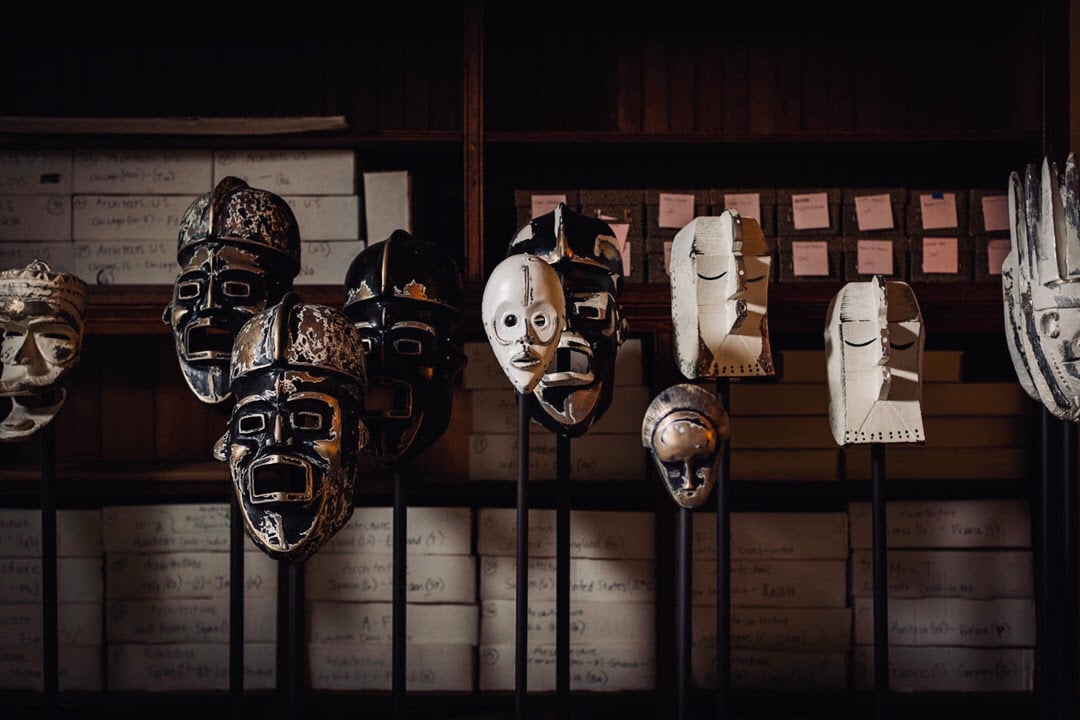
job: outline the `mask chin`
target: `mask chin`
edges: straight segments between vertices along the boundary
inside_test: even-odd
[[[371,459],[384,466],[396,464],[416,455],[422,448],[412,451],[412,447],[424,418],[424,410],[418,406],[419,398],[414,395],[413,384],[401,379],[383,375],[368,378],[368,392],[365,398],[365,413],[362,419],[369,432],[368,441],[363,450]]]
[[[229,383],[229,366],[228,359],[224,362],[215,361],[192,363],[181,357],[179,361],[184,378],[189,388],[202,404],[214,407],[221,406],[232,398]]]

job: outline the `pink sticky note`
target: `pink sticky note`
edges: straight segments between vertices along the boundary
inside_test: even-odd
[[[793,220],[794,228],[798,230],[815,229],[821,229],[830,227],[830,222],[828,204],[828,193],[792,194],[792,200]]]
[[[741,216],[752,218],[760,223],[761,219],[760,206],[760,193],[724,193],[724,203],[725,209],[735,209]]]
[[[867,231],[889,229],[894,227],[890,194],[885,193],[855,197],[855,205],[857,225],[860,231]]]
[[[566,203],[566,194],[535,194],[531,196],[531,213],[533,218],[535,218],[555,210],[559,203]]]
[[[1007,195],[994,195],[992,196],[983,196],[981,200],[984,222],[984,228],[988,232],[1009,230],[1008,203]]]
[[[949,228],[958,227],[955,193],[939,192],[920,195],[920,203],[922,215],[922,224],[924,229]]]
[[[923,247],[923,257],[922,268],[924,273],[955,274],[959,272],[958,251],[958,239],[954,237],[924,237],[922,241]]]
[[[691,194],[682,194],[660,193],[658,209],[658,227],[667,228],[682,228],[693,220],[695,208],[695,196]]]
[[[672,241],[664,241],[664,268],[666,274],[670,275],[670,257],[672,245]]]
[[[615,235],[618,242],[621,252],[623,267],[623,275],[628,278],[631,274],[631,253],[629,244],[627,238],[629,227],[629,223],[608,223]]]
[[[829,276],[829,270],[827,241],[792,241],[793,272],[794,276]]]
[[[857,240],[857,272],[862,275],[892,275],[894,271],[893,266],[893,242],[889,240]]]
[[[1006,256],[1011,250],[1011,243],[1009,239],[1003,238],[998,239],[990,239],[987,245],[987,262],[989,275],[1001,275],[1001,271],[1004,260]]]

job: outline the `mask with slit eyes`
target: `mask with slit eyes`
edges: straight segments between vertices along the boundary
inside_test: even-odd
[[[300,234],[295,217],[285,200],[268,191],[252,188],[236,177],[225,177],[212,191],[197,198],[186,210],[180,224],[177,258],[181,268],[174,285],[173,299],[164,311],[163,321],[172,328],[179,364],[187,385],[203,405],[226,414],[233,400],[229,388],[229,362],[235,335],[248,319],[279,300],[290,289],[300,266]]]
[[[556,272],[563,288],[566,320],[558,339],[555,353],[533,391],[536,401],[533,416],[542,425],[553,432],[570,437],[582,436],[604,413],[611,403],[617,352],[625,339],[628,327],[618,301],[622,286],[622,259],[619,244],[611,228],[601,220],[577,213],[560,203],[555,210],[533,219],[519,230],[508,247],[507,255],[528,254],[544,259]]]
[[[0,396],[14,399],[0,421],[0,440],[19,440],[30,436],[50,421],[62,406],[67,394],[64,386],[78,362],[83,338],[85,308],[87,299],[85,282],[71,274],[55,272],[44,262],[35,260],[23,268],[0,272]]]
[[[229,463],[233,486],[249,536],[267,555],[296,562],[305,561],[345,525],[353,512],[359,453],[367,438],[361,417],[366,383],[363,351],[357,331],[343,313],[327,306],[303,304],[296,295],[289,292],[282,301],[251,318],[238,333],[231,359],[232,388],[236,399],[226,431],[215,447],[215,458]]]
[[[690,382],[668,387],[655,398],[647,409],[642,423],[642,443],[649,451],[666,489],[679,506],[691,509],[702,506],[708,498],[716,482],[723,449],[729,435],[729,419],[725,408],[716,395]]]
[[[869,281],[847,283],[831,301],[828,309],[825,342],[828,378],[830,423],[834,439],[838,445],[878,443],[920,443],[925,440],[921,410],[921,367],[924,339],[922,316],[910,285],[897,281],[886,281],[880,275]]]
[[[742,217],[737,211],[727,210],[717,216],[697,217],[681,229],[673,240],[670,257],[672,309],[676,359],[680,370],[687,378],[732,376],[769,376],[774,374],[767,320],[768,283],[771,272],[771,256],[763,233],[755,219]]]
[[[401,466],[427,449],[443,435],[450,422],[453,396],[453,377],[464,368],[466,359],[458,337],[462,281],[456,262],[441,246],[414,238],[404,230],[397,230],[385,241],[369,246],[353,260],[346,275],[344,312],[358,329],[365,352],[368,380],[365,421],[370,437],[364,452],[381,466]]]

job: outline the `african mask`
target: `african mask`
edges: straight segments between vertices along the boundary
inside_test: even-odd
[[[722,403],[714,393],[692,383],[683,383],[667,388],[652,401],[646,411],[642,425],[642,445],[648,449],[667,490],[678,505],[691,509],[702,506],[708,498],[716,482],[723,449],[729,435],[729,417]]]
[[[518,393],[530,393],[541,379],[548,364],[555,356],[561,331],[565,322],[565,297],[557,272],[544,260],[531,254],[509,256],[498,264],[486,282],[482,299],[482,322],[494,354],[506,376]]]
[[[442,436],[449,424],[453,397],[453,378],[467,362],[458,335],[463,280],[455,261],[441,246],[414,238],[404,230],[395,230],[387,240],[369,246],[355,257],[346,274],[344,312],[358,330],[364,347],[368,383],[364,420],[370,435],[364,452],[382,466],[400,466],[423,452]]]
[[[181,268],[174,285],[173,299],[163,313],[163,321],[172,327],[178,359],[186,383],[202,404],[226,414],[232,399],[229,390],[229,361],[235,335],[248,319],[279,300],[291,287],[300,267],[300,236],[297,222],[291,209],[283,199],[268,191],[252,188],[236,177],[224,177],[211,192],[200,196],[188,207],[180,221],[177,258]]]
[[[771,254],[758,222],[729,209],[717,216],[697,217],[681,229],[673,240],[670,257],[672,306],[676,358],[679,369],[686,378],[733,376],[768,376],[774,374],[767,322],[768,283],[771,272]]]
[[[297,562],[305,561],[346,524],[353,511],[358,455],[367,438],[361,417],[366,384],[364,356],[359,333],[343,313],[327,306],[301,303],[297,295],[288,292],[281,302],[255,315],[238,331],[231,359],[230,373],[235,402],[225,434],[214,448],[217,459],[229,463],[233,485],[248,532],[254,542],[270,556]]]
[[[85,282],[75,275],[54,271],[44,262],[35,260],[23,268],[0,272],[0,397],[11,398],[11,403],[0,422],[0,440],[19,440],[30,436],[50,421],[61,408],[66,397],[65,383],[78,362],[82,344],[87,293]]]
[[[870,281],[847,283],[831,301],[827,313],[825,343],[828,381],[830,422],[834,439],[838,445],[878,443],[915,443],[925,441],[921,409],[921,367],[924,338],[921,312],[909,284],[898,281],[885,281],[882,276],[874,276]]]
[[[1027,330],[1031,310],[1030,267],[1027,256],[1027,232],[1024,222],[1017,222],[1026,217],[1023,206],[1024,194],[1020,179],[1016,173],[1011,173],[1008,195],[1010,227],[1012,236],[1010,250],[1003,259],[1001,273],[1004,308],[1004,323],[1007,347],[1018,381],[1025,392],[1031,399],[1042,402],[1033,378],[1029,352],[1025,350],[1025,339],[1023,335]]]
[[[610,227],[601,220],[574,212],[561,203],[551,212],[534,218],[519,230],[508,247],[507,256],[523,253],[541,258],[552,266],[560,279],[565,297],[566,320],[558,339],[556,352],[533,391],[536,398],[534,419],[553,432],[570,437],[581,436],[609,407],[613,390],[616,356],[627,334],[627,324],[617,299],[621,292],[623,268],[619,243]]]
[[[1012,243],[1020,278],[1020,313],[1023,327],[1017,335],[1033,386],[1045,407],[1057,418],[1076,422],[1080,417],[1080,372],[1077,367],[1080,356],[1080,220],[1080,175],[1074,154],[1069,154],[1063,183],[1055,164],[1044,158],[1041,175],[1033,164],[1027,167],[1022,190],[1016,173],[1010,177]]]

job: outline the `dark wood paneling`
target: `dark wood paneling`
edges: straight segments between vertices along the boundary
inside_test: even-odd
[[[669,82],[669,131],[679,133],[688,133],[696,130],[697,87],[696,82],[696,59],[691,45],[675,42],[670,45],[668,62]]]
[[[155,451],[154,458],[160,460],[202,460],[210,455],[205,441],[208,409],[202,406],[184,381],[177,357],[172,336],[155,337],[153,358],[155,362],[153,394]]]
[[[725,100],[723,92],[724,84],[723,50],[717,42],[699,44],[696,50],[696,60],[697,66],[696,79],[697,109],[696,128],[699,132],[714,134],[722,132],[724,128],[724,110]]]
[[[747,132],[749,125],[749,113],[748,109],[749,89],[748,66],[748,48],[746,44],[738,43],[727,43],[723,45],[724,68],[724,100],[723,107],[725,132]]]
[[[649,133],[664,133],[670,131],[668,107],[670,101],[669,92],[670,76],[668,62],[669,58],[668,45],[661,39],[648,37],[643,41],[642,54],[642,131]]]
[[[619,37],[615,43],[618,60],[618,75],[617,116],[616,130],[622,132],[638,132],[642,130],[643,99],[642,64],[642,47],[639,37]]]
[[[107,357],[102,359],[100,417],[98,421],[101,434],[101,459],[106,460],[150,460],[155,458],[155,421],[154,380],[157,368],[153,346],[155,338],[144,336],[121,336],[110,339],[106,347]]]

